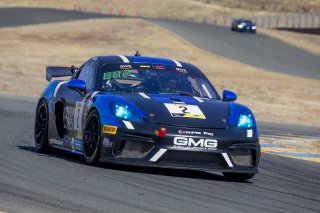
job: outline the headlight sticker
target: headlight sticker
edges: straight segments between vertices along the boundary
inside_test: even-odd
[[[134,130],[134,127],[130,121],[122,120],[128,130],[129,129]]]
[[[206,119],[206,118],[200,108],[196,105],[178,104],[166,103],[164,104],[170,113],[172,117],[184,117],[191,118]]]

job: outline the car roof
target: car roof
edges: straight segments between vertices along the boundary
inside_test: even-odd
[[[94,60],[98,63],[97,64],[99,67],[104,64],[117,63],[124,63],[122,64],[131,63],[138,63],[145,64],[158,65],[173,66],[177,68],[186,69],[190,74],[198,76],[206,76],[194,65],[189,63],[176,60],[172,59],[154,57],[144,56],[132,56],[116,55],[112,55],[110,56],[97,56],[90,59]]]
[[[251,20],[247,19],[237,19],[234,21],[243,22],[253,22]]]

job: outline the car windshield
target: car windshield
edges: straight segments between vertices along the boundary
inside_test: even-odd
[[[106,92],[122,91],[135,93],[136,92],[164,94],[177,94],[182,95],[216,99],[217,96],[209,81],[207,79],[189,74],[187,70],[182,68],[178,68],[171,66],[155,65],[122,65],[112,66],[109,64],[101,67],[99,75],[99,90]]]
[[[253,22],[249,20],[240,20],[239,22],[243,25],[249,25],[253,24]]]

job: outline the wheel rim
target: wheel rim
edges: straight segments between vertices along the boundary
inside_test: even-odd
[[[83,140],[84,144],[84,148],[85,156],[91,158],[95,153],[96,152],[99,139],[99,124],[98,120],[96,116],[92,116],[94,117],[91,117],[88,123],[84,132],[84,138]]]
[[[47,123],[47,110],[45,106],[43,106],[45,105],[41,106],[38,112],[36,121],[35,134],[36,143],[39,145],[41,144],[45,136],[45,134]]]

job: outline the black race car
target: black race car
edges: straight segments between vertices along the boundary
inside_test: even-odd
[[[83,156],[86,164],[94,164],[99,161],[113,163],[171,168],[177,168],[210,171],[221,171],[227,177],[242,179],[249,179],[257,173],[260,155],[260,146],[258,142],[258,133],[255,118],[250,109],[234,102],[237,97],[232,91],[224,91],[222,99],[205,75],[198,68],[191,64],[175,60],[140,56],[113,56],[92,57],[79,68],[73,67],[47,67],[47,80],[51,81],[52,77],[71,76],[70,80],[56,80],[51,82],[43,92],[37,105],[34,134],[36,148],[41,152],[45,152],[52,148],[66,150]]]
[[[242,19],[234,19],[231,25],[231,30],[239,32],[243,32],[256,33],[257,27],[255,23],[250,20]]]

